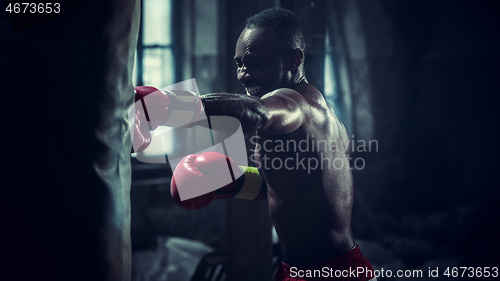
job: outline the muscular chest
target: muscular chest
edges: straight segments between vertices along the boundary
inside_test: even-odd
[[[308,138],[300,135],[274,135],[261,132],[257,132],[253,139],[253,148],[251,152],[250,158],[253,163],[259,170],[268,184],[274,188],[279,188],[279,186],[299,186],[306,185],[307,178],[310,178],[309,172],[307,168],[309,159],[312,159],[308,149]]]

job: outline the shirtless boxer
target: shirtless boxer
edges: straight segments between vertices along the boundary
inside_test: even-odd
[[[246,25],[237,42],[234,59],[237,66],[237,77],[244,85],[247,95],[222,93],[202,95],[207,116],[222,115],[239,118],[245,133],[250,133],[256,146],[251,157],[267,185],[267,197],[271,217],[284,252],[284,259],[276,275],[276,280],[316,280],[308,276],[323,277],[318,280],[330,279],[336,275],[348,275],[339,280],[369,280],[374,276],[362,274],[352,274],[352,270],[362,267],[365,272],[373,269],[356,246],[351,229],[351,217],[353,201],[353,185],[352,174],[349,168],[349,150],[342,147],[349,142],[346,130],[320,92],[307,82],[303,67],[305,42],[303,32],[297,17],[289,10],[274,8],[249,18]],[[317,167],[310,167],[317,162]],[[274,167],[281,165],[280,170]]]

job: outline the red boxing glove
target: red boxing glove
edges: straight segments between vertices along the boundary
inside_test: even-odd
[[[146,149],[150,145],[151,141],[151,135],[148,124],[147,124],[145,116],[141,115],[141,113],[136,111],[135,115],[135,119],[133,129],[133,143],[131,153],[142,151]],[[135,147],[137,151],[134,150],[134,146]]]
[[[151,135],[150,131],[155,129],[168,118],[168,114],[169,100],[161,91],[153,87],[141,86],[135,88],[135,113],[135,122],[133,128],[133,140],[132,153],[145,150],[151,144]]]
[[[168,119],[169,111],[169,107],[170,103],[169,98],[165,93],[158,89],[153,87],[147,86],[139,86],[134,88],[135,92],[136,112],[144,113],[149,124],[149,129],[154,130],[160,125],[164,123]]]
[[[215,191],[214,199],[236,198],[250,200],[264,200],[267,196],[267,185],[260,175],[257,168],[237,165],[235,161],[229,157],[217,152],[208,151],[199,155],[196,159],[196,164],[199,170],[205,175],[210,177],[216,181],[217,185],[222,187]]]
[[[250,167],[239,167],[234,160],[220,153],[209,151],[199,154],[192,154],[185,157],[176,168],[172,177],[171,188],[171,194],[177,204],[186,209],[193,210],[198,210],[206,207],[215,199],[238,198],[252,200],[263,200],[266,196],[266,185],[258,173],[257,169]],[[183,192],[190,197],[196,194],[204,194],[181,202],[179,195],[179,186],[183,187]]]
[[[192,92],[179,90],[172,91],[164,89],[160,90],[154,87],[146,86],[139,86],[135,88],[135,123],[133,129],[133,145],[132,152],[139,152],[145,150],[151,142],[151,135],[149,131],[154,130],[159,126],[167,126],[176,127],[185,125],[200,119],[203,111],[203,105],[198,95]]]
[[[216,188],[216,184],[214,180],[207,176],[206,176],[198,169],[196,161],[198,154],[191,154],[182,159],[176,168],[172,176],[171,185],[171,194],[175,202],[182,207],[189,210],[199,210],[205,208],[213,201],[215,194],[214,189]],[[187,192],[192,194],[193,190],[199,187],[207,188],[211,191],[200,196],[181,201],[179,193],[179,186],[185,189],[192,189]],[[198,190],[194,191],[198,193]]]
[[[233,197],[238,189],[237,183],[239,178],[243,175],[243,171],[234,160],[220,153],[208,151],[199,155],[196,159],[196,164],[200,172],[205,173],[203,174],[218,182],[219,189],[217,189],[214,195],[214,199],[224,199]]]
[[[210,204],[213,199],[218,199],[232,197],[229,193],[225,196],[218,195],[215,190],[221,188],[228,192],[231,190],[236,189],[234,177],[239,177],[242,173],[235,162],[231,159],[220,153],[208,151],[200,154],[191,154],[182,159],[176,168],[173,174],[171,184],[171,193],[174,200],[178,205],[186,209],[193,210],[198,210],[204,208]],[[184,193],[190,197],[195,194],[204,194],[181,202],[179,194],[179,187],[183,188]],[[235,170],[232,178],[229,165]]]

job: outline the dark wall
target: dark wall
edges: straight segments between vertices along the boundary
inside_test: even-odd
[[[378,152],[356,153],[356,157],[364,157],[367,162],[366,169],[354,172],[358,197],[353,222],[355,235],[369,239],[376,239],[409,261],[416,263],[435,256],[465,256],[479,258],[488,252],[489,247],[498,248],[496,224],[498,220],[498,179],[497,175],[499,150],[496,144],[498,137],[498,114],[495,98],[498,93],[499,63],[499,5],[493,1],[403,1],[381,0],[377,1],[355,1],[361,20],[361,34],[364,38],[370,83],[370,105],[356,108],[356,99],[353,97],[354,135],[362,135],[360,120],[356,120],[356,110],[368,110],[373,116],[372,139],[377,140],[379,145]],[[356,83],[356,68],[351,68],[352,83]],[[427,245],[432,249],[424,253],[420,250]]]

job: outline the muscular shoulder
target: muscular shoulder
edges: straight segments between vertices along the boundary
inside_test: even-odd
[[[300,84],[293,88],[281,88],[267,94],[261,98],[264,103],[271,120],[273,120],[268,128],[267,132],[274,134],[290,133],[300,128],[303,132],[310,131],[322,131],[328,133],[324,130],[338,129],[338,121],[333,110],[327,103],[320,92],[312,85],[306,83]]]
[[[265,126],[262,130],[268,133],[275,134],[285,134],[290,133],[301,127],[306,120],[306,114],[304,105],[306,101],[302,95],[293,89],[285,88],[280,88],[261,97],[262,104],[265,112],[267,122]]]
[[[318,104],[322,100],[322,96],[320,92],[313,86],[309,84],[305,83],[306,84],[299,84],[292,88],[281,88],[266,94],[266,95],[262,96],[262,99],[275,98],[284,98],[292,100],[300,106],[308,107],[311,106],[317,106]]]
[[[295,90],[302,96],[301,108],[305,111],[311,125],[315,127],[317,126],[321,127],[326,125],[335,119],[335,115],[332,109],[328,104],[319,90],[313,86],[306,83],[295,86]]]
[[[333,107],[329,104],[327,102],[319,90],[318,90],[313,86],[309,84],[302,84],[297,86],[295,90],[300,93],[303,99],[301,106],[305,112],[307,112],[308,125],[306,129],[310,133],[321,135],[327,134],[331,137],[338,138],[344,142],[348,141],[347,131],[341,121],[338,119]]]

